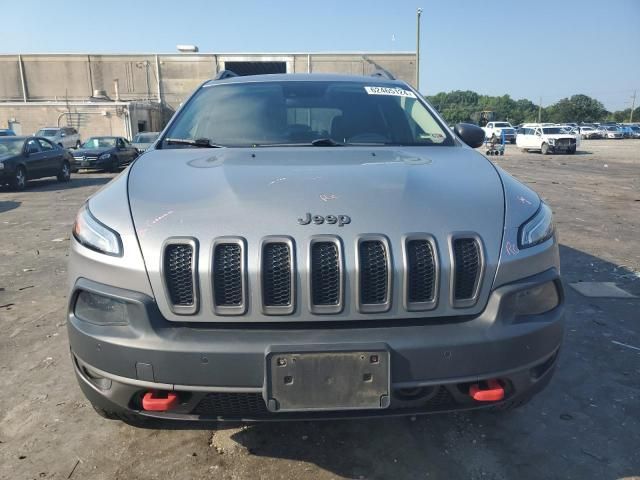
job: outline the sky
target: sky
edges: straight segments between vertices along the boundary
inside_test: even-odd
[[[470,90],[489,95],[508,94],[517,99],[526,98],[546,106],[572,94],[581,93],[597,98],[610,110],[629,108],[634,90],[638,90],[637,107],[640,103],[640,0],[538,0],[527,2],[506,0],[326,0],[310,2],[303,0],[235,0],[217,1],[195,0],[67,0],[55,2],[32,0],[0,0],[0,53],[86,52],[91,53],[174,53],[176,44],[196,44],[201,52],[226,53],[361,51],[373,52],[416,51],[416,8],[422,7],[421,74],[420,91],[428,96],[441,91]]]

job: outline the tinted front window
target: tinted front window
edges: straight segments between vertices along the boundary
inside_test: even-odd
[[[228,146],[309,145],[313,140],[329,138],[336,142],[350,144],[409,145],[453,145],[453,141],[431,114],[412,92],[401,87],[391,88],[378,85],[336,81],[286,81],[282,82],[252,82],[232,84],[215,84],[203,87],[187,105],[167,132],[166,137],[192,140],[205,138],[217,144]]]
[[[557,127],[551,127],[553,128],[546,127],[548,128],[543,128],[543,133],[549,135],[566,133],[565,129]]]
[[[116,138],[110,137],[94,137],[87,140],[82,146],[84,148],[110,148],[115,147],[116,143]]]
[[[509,128],[511,127],[510,124],[503,122],[498,122],[500,123],[496,123],[495,126],[501,128]]]

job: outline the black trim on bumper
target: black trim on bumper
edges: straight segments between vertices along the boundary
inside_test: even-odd
[[[491,378],[502,378],[513,387],[507,401],[540,388],[548,382],[563,335],[563,294],[557,272],[553,269],[494,290],[482,315],[474,317],[408,319],[380,322],[346,322],[342,325],[309,323],[266,325],[215,324],[207,325],[177,324],[164,319],[152,299],[142,294],[103,285],[83,279],[78,280],[71,298],[68,325],[70,344],[80,384],[90,400],[106,408],[139,411],[137,399],[140,393],[152,389],[183,391],[187,403],[181,411],[161,414],[143,414],[162,418],[205,419],[210,417],[192,414],[198,402],[211,392],[234,393],[257,393],[263,390],[266,352],[276,345],[324,345],[333,349],[348,344],[384,344],[391,352],[391,380],[393,390],[437,387],[447,389],[457,402],[444,410],[483,407],[469,400],[465,392],[460,392],[460,385]],[[87,290],[128,301],[129,325],[96,325],[78,319],[72,312],[78,290]],[[505,299],[512,293],[550,281],[557,285],[560,303],[557,307],[541,315],[515,316]],[[341,413],[331,411],[329,417],[426,413],[425,406]],[[107,390],[98,387],[85,372],[105,377],[110,386]],[[553,359],[537,379],[532,373]],[[284,414],[271,414],[277,419],[286,419]],[[305,414],[291,418],[316,418]]]

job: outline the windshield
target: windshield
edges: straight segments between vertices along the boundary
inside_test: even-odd
[[[613,126],[609,126],[605,128],[609,131],[618,131],[618,127]]]
[[[140,133],[135,136],[133,143],[152,143],[157,138],[159,134],[157,133]]]
[[[565,129],[558,127],[550,127],[552,128],[547,127],[545,128],[543,128],[543,133],[546,134],[559,134],[566,133],[565,130]]]
[[[57,135],[59,131],[59,129],[40,129],[36,134],[36,136],[51,137],[53,137]]]
[[[512,127],[509,123],[503,122],[498,122],[494,124],[496,127],[505,128],[512,128]]]
[[[112,137],[92,137],[85,142],[82,146],[84,148],[108,148],[115,147],[116,143],[116,138]]]
[[[402,88],[376,85],[375,80],[370,84],[339,81],[308,81],[254,82],[206,85],[198,91],[181,112],[166,134],[163,147],[184,148],[184,145],[176,146],[166,139],[196,140],[204,139],[221,146],[309,145],[314,141],[322,139],[322,145],[344,144],[349,145],[453,145],[453,140],[426,107],[418,100],[413,92]]]
[[[19,139],[8,137],[4,137],[0,139],[0,157],[12,156],[20,154],[22,152],[23,146],[25,139]]]

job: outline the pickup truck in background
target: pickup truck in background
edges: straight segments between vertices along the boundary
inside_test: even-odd
[[[508,122],[489,122],[483,129],[485,133],[485,137],[488,139],[492,137],[492,135],[496,134],[496,137],[501,138],[503,131],[505,138],[505,142],[515,143],[516,136],[516,132],[512,125]]]

